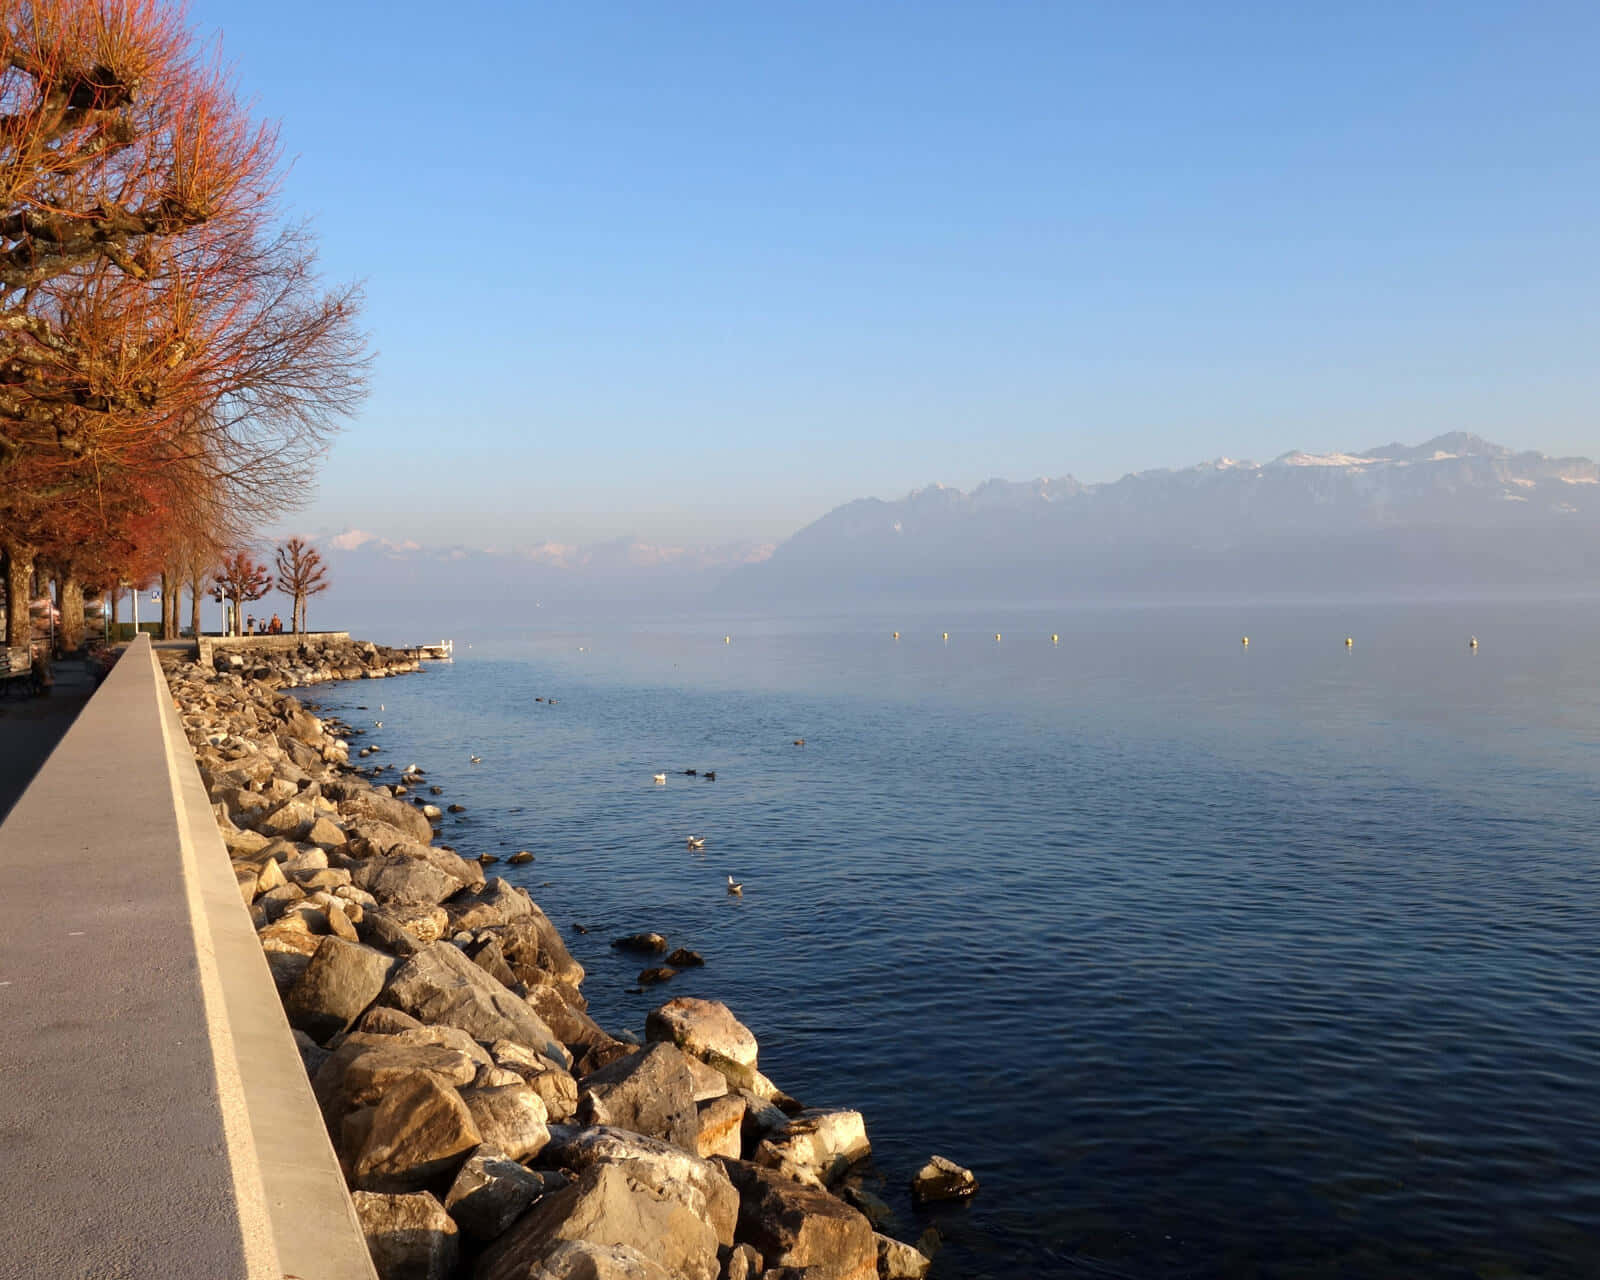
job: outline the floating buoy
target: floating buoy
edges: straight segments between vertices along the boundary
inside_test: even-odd
[[[1348,636],[1347,635],[1344,642],[1346,648],[1353,647],[1353,638]]]
[[[1476,649],[1480,645],[1476,636],[1472,636],[1469,640],[1469,648]]]
[[[1242,646],[1248,647],[1250,640],[1248,635],[1242,637],[1241,642]]]
[[[1051,639],[1053,645],[1059,644],[1059,634],[1053,633]]]
[[[893,639],[897,641],[902,637],[899,631],[895,631],[893,634]]]
[[[1001,633],[995,633],[995,638],[996,642],[1001,641]]]
[[[943,636],[943,640],[948,643],[949,637],[949,633],[944,631]]]
[[[725,635],[725,644],[731,644],[731,635]]]

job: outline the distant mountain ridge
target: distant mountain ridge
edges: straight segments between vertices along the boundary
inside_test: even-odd
[[[968,493],[935,484],[894,501],[864,498],[839,507],[780,544],[767,561],[735,570],[722,594],[756,604],[796,599],[904,596],[1031,599],[1066,593],[1181,591],[1383,590],[1561,583],[1590,588],[1600,584],[1600,466],[1592,460],[1513,451],[1466,432],[1452,432],[1413,446],[1396,443],[1358,453],[1286,453],[1266,464],[1222,458],[1177,470],[1145,470],[1108,483],[1083,484],[1070,475],[1019,482],[989,480]]]

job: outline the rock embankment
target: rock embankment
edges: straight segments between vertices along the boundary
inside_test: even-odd
[[[722,1003],[679,997],[650,1013],[644,1043],[608,1033],[590,1017],[581,988],[585,973],[530,895],[435,843],[432,823],[417,806],[350,766],[349,742],[280,688],[408,669],[374,646],[348,645],[348,653],[220,654],[214,671],[164,655],[168,678],[248,908],[383,1280],[869,1280],[924,1276],[928,1257],[880,1231],[882,1204],[860,1184],[860,1164],[871,1150],[859,1112],[805,1108],[760,1073],[757,1039]]]
[[[239,675],[265,690],[308,686],[339,680],[380,678],[418,671],[421,665],[413,651],[399,650],[367,642],[331,640],[308,636],[304,643],[289,649],[265,645],[239,648],[237,640],[229,642],[229,648],[214,651],[211,663],[218,673]]]

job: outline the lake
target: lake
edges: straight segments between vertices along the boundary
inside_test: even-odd
[[[464,853],[534,851],[533,864],[491,869],[530,889],[590,973],[584,990],[601,1025],[642,1031],[646,1010],[675,994],[724,999],[759,1038],[763,1072],[806,1103],[861,1109],[902,1238],[939,1230],[935,1277],[1568,1276],[1600,1274],[1600,614],[1594,603],[1474,603],[1018,609],[840,619],[450,623],[458,658],[419,677],[319,688],[308,697],[368,732],[396,767],[416,760],[466,813],[446,818],[441,837]],[[707,965],[645,992],[631,991],[642,962],[610,949],[610,938],[646,928],[705,954]],[[917,1212],[904,1191],[912,1171],[934,1151],[975,1169],[983,1188],[970,1204]]]

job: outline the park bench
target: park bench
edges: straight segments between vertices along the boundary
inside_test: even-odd
[[[41,692],[33,670],[30,652],[27,647],[9,647],[0,650],[0,693],[18,693],[22,696],[33,696]]]

